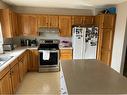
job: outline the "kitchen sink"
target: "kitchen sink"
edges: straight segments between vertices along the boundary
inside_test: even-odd
[[[12,58],[14,57],[12,56],[0,56],[0,67],[5,63],[11,59]]]

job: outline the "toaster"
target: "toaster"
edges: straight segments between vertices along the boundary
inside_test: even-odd
[[[13,44],[3,44],[3,50],[6,51],[10,51],[14,49],[14,48]]]

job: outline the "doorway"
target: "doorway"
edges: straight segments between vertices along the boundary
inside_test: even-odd
[[[126,50],[125,59],[124,66],[123,75],[127,77],[127,47],[126,45]]]
[[[126,21],[126,25],[125,36],[124,45],[123,54],[123,58],[122,59],[124,60],[122,60],[124,64],[122,65],[124,66],[123,69],[123,75],[127,77],[127,38],[126,40],[127,36],[127,19]],[[125,51],[125,52],[124,53],[124,51]]]

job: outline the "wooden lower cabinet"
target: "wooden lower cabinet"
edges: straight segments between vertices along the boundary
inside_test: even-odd
[[[27,72],[27,70],[32,71],[37,71],[38,69],[38,50],[34,50],[35,49],[31,50],[28,50],[26,51],[20,56],[15,60],[6,68],[2,71],[0,73],[0,95],[11,95],[15,93],[19,86],[19,85],[23,79],[24,76]]]
[[[71,60],[72,58],[72,49],[60,49],[60,60]]]
[[[19,69],[20,77],[20,81],[24,80],[23,79],[23,78],[27,72],[27,52],[25,52],[22,56],[21,54],[21,58],[19,60]]]
[[[20,81],[22,81],[23,80],[24,72],[23,73],[24,69],[23,62],[21,59],[19,62],[19,69],[20,77]]]
[[[34,49],[30,49],[29,52],[29,58],[28,67],[28,71],[38,71],[38,69],[39,63],[38,65],[39,61],[39,55],[38,50]]]
[[[12,89],[11,78],[10,71],[1,79],[0,80],[0,95],[8,95],[12,94]]]
[[[19,85],[19,67],[17,63],[11,70],[11,77],[12,85],[13,93],[15,93]]]

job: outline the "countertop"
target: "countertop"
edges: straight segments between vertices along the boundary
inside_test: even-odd
[[[0,67],[0,72],[4,69],[12,62],[24,52],[26,51],[24,50],[31,49],[38,49],[38,47],[32,47],[22,46],[24,47],[19,47],[11,51],[8,51],[3,54],[0,54],[0,56],[13,56],[13,58],[12,58],[5,63]],[[72,49],[72,47],[58,47],[61,49]]]
[[[5,63],[0,67],[0,72],[4,69],[12,62],[23,53],[28,49],[37,49],[37,47],[19,47],[14,50],[5,52],[4,54],[0,54],[0,56],[14,56],[12,58]]]
[[[74,49],[71,47],[58,47],[61,49]]]
[[[115,71],[106,65],[96,60],[69,60],[67,61],[62,61],[61,64],[64,76],[67,89],[69,95],[72,94],[81,94],[85,95],[90,94],[115,94],[113,95],[120,94],[127,94],[127,78],[126,78]]]

